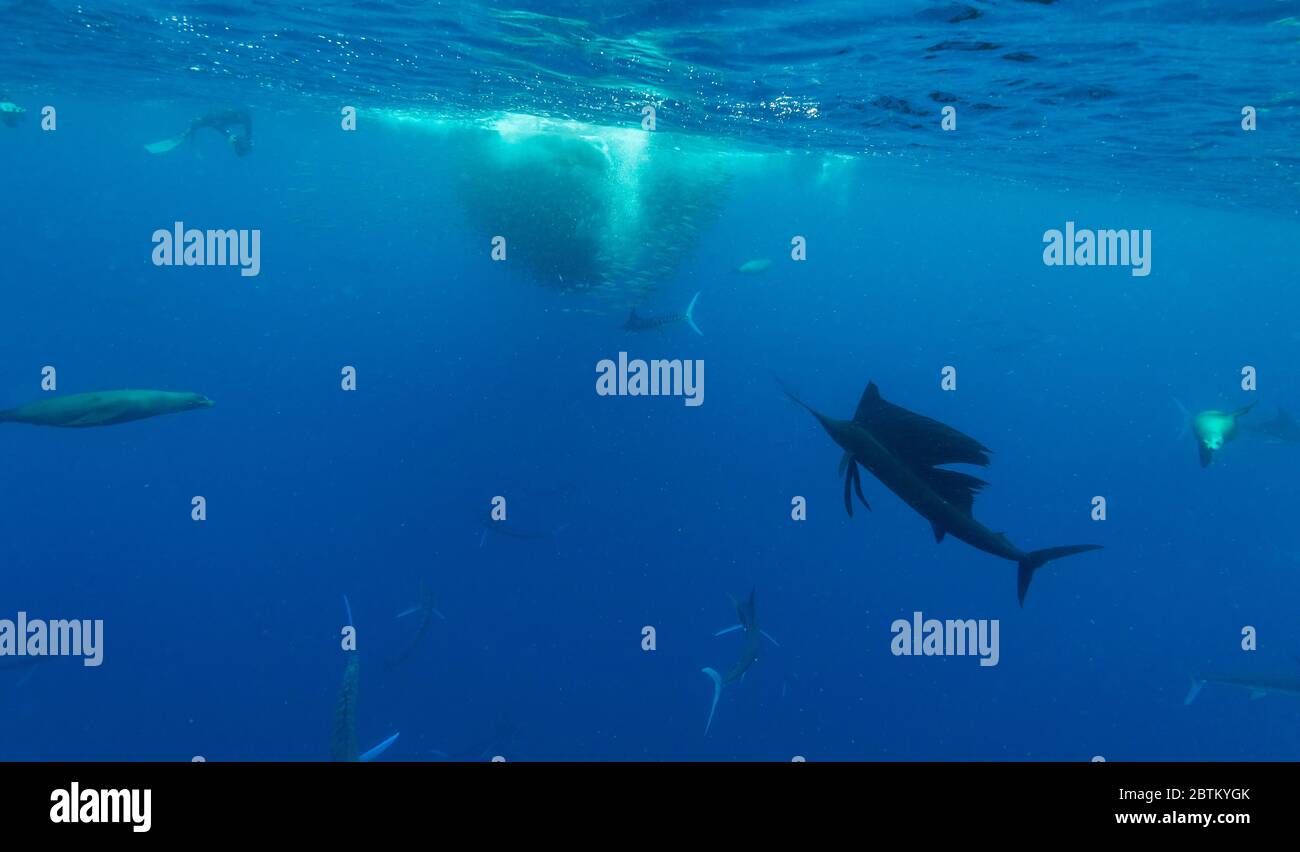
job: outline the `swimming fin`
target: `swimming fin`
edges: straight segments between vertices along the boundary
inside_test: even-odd
[[[168,152],[179,146],[186,139],[186,133],[179,136],[153,143],[147,144],[143,147],[151,154],[159,154]]]

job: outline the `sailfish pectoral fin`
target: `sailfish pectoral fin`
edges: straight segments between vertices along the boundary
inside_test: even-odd
[[[853,518],[853,512],[851,486],[852,482],[852,471],[847,471],[844,475],[844,503],[848,517]]]
[[[856,492],[858,499],[867,510],[871,512],[871,507],[863,494],[861,483],[860,471],[856,462],[849,453],[845,453],[841,460],[840,467],[840,473],[845,477],[844,490],[844,500],[847,513],[851,519],[853,515],[852,500],[851,494]]]
[[[720,675],[713,669],[709,667],[705,667],[701,671],[710,677],[714,684],[714,694],[708,719],[704,733],[707,736],[723,686]]]
[[[860,471],[856,463],[852,463],[852,475],[854,488],[859,499],[868,511],[873,511],[863,494],[861,484]]]

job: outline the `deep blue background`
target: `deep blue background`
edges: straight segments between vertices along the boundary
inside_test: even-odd
[[[1271,210],[1229,212],[1159,194],[915,169],[871,159],[838,162],[830,185],[809,180],[804,154],[767,153],[665,278],[650,308],[677,310],[698,290],[701,339],[680,326],[662,335],[626,336],[618,312],[584,313],[581,298],[536,287],[515,263],[491,264],[486,236],[463,218],[447,161],[429,136],[377,121],[344,135],[332,108],[258,111],[255,155],[237,161],[212,137],[194,150],[151,159],[139,145],[174,132],[209,102],[130,102],[35,91],[28,105],[58,96],[59,131],[2,128],[4,226],[0,233],[0,408],[38,399],[41,366],[57,366],[61,393],[135,386],[204,392],[215,409],[97,430],[0,427],[0,615],[105,619],[105,665],[53,659],[34,671],[0,671],[0,757],[8,759],[325,759],[344,660],[337,638],[347,593],[361,634],[360,745],[402,732],[386,759],[428,759],[486,737],[500,722],[518,726],[508,759],[1084,759],[1300,758],[1295,701],[1211,686],[1191,708],[1181,702],[1194,670],[1296,672],[1299,548],[1293,536],[1300,449],[1243,437],[1203,471],[1173,398],[1196,410],[1261,401],[1253,420],[1297,401],[1295,219]],[[809,416],[783,399],[769,372],[777,371],[818,409],[848,418],[869,378],[894,402],[956,426],[995,450],[975,516],[1027,549],[1095,540],[1107,549],[1057,563],[1038,576],[1025,609],[1016,607],[1014,567],[950,539],[936,546],[927,523],[866,476],[873,512],[844,517],[835,447]],[[192,226],[262,229],[262,274],[152,267],[150,234],[179,218]],[[1082,226],[1151,228],[1154,273],[1043,267],[1041,233],[1073,219]],[[889,623],[916,610],[937,618],[1001,618],[1001,665],[982,669],[973,658],[892,658]],[[594,364],[623,350],[642,357],[704,358],[706,403],[596,397]],[[701,666],[727,667],[739,652],[739,637],[710,635],[736,619],[727,597],[754,586],[762,624],[780,640],[721,701],[709,738],[702,735],[711,690]],[[406,637],[394,615],[412,604],[424,579],[446,616],[400,669],[383,667]],[[480,517],[499,493],[522,529],[562,529],[552,541],[481,537]],[[742,278],[731,270],[753,256],[777,259],[767,275]],[[791,234],[808,236],[807,262],[784,260]],[[1261,651],[1239,651],[1242,626],[1259,628]],[[1239,370],[1258,367],[1258,394],[1239,390]],[[958,366],[958,392],[939,390],[940,368]],[[357,366],[359,391],[339,390],[341,366]],[[791,496],[808,497],[808,521],[789,520]],[[208,498],[208,521],[189,520],[192,495]],[[1109,499],[1109,520],[1089,520],[1092,496]],[[640,650],[642,626],[657,627],[658,651]]]

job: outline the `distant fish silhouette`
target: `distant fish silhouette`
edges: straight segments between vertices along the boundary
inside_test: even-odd
[[[12,409],[0,411],[0,423],[8,422],[57,427],[91,427],[113,425],[156,416],[213,407],[212,400],[201,394],[189,392],[173,392],[146,390],[121,390],[81,393],[51,397]]]
[[[738,630],[744,630],[744,643],[740,657],[724,676],[712,668],[708,667],[701,669],[714,682],[714,693],[708,719],[706,723],[705,734],[709,731],[723,687],[743,678],[757,658],[764,637],[779,647],[779,643],[758,626],[755,609],[755,592],[753,588],[746,601],[737,601],[733,596],[732,601],[736,608],[739,619],[739,624],[718,631],[714,636],[720,636]]]
[[[1184,701],[1184,705],[1191,705],[1206,683],[1213,683],[1243,688],[1249,691],[1251,698],[1258,699],[1270,694],[1278,694],[1300,696],[1300,674],[1282,675],[1253,675],[1207,674],[1193,677],[1192,685]]]
[[[514,750],[515,741],[518,734],[518,728],[510,722],[503,721],[498,723],[490,735],[467,745],[453,753],[433,749],[430,753],[447,760],[459,762],[473,762],[491,760],[496,757],[508,757]]]
[[[493,520],[488,512],[480,518],[481,529],[479,548],[483,547],[489,533],[518,540],[540,540],[555,539],[569,524],[563,524],[552,530],[538,530],[521,527],[509,520]]]
[[[1262,423],[1253,425],[1249,424],[1244,427],[1249,432],[1263,435],[1276,442],[1300,444],[1300,424],[1284,409],[1279,406],[1275,419]]]
[[[693,311],[700,294],[697,292],[691,300],[685,312],[681,314],[670,314],[654,316],[646,316],[640,315],[635,307],[632,308],[628,318],[623,327],[626,331],[636,331],[659,330],[669,325],[684,321],[698,334],[703,337],[703,333],[696,324],[693,315]]]
[[[399,619],[418,614],[419,618],[413,635],[398,655],[387,663],[390,668],[395,667],[405,661],[418,646],[435,618],[445,621],[445,617],[434,605],[434,599],[432,593],[427,587],[426,583],[422,580],[419,585],[418,604],[398,614]]]
[[[762,274],[771,268],[772,262],[770,259],[762,258],[760,259],[753,259],[746,262],[737,267],[735,271],[739,274],[750,275]]]
[[[351,762],[370,762],[385,752],[399,738],[399,733],[395,733],[365,753],[358,753],[357,736],[357,702],[359,686],[359,662],[358,651],[347,651],[348,659],[338,700],[336,706],[331,754],[333,760]],[[344,601],[348,625],[354,625],[349,600],[344,595]]]

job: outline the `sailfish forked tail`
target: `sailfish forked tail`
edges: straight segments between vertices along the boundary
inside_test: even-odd
[[[1087,544],[1048,548],[1027,553],[1018,561],[1018,575],[1017,579],[1019,604],[1022,608],[1027,592],[1035,571],[1050,561],[1072,555],[1102,549],[1102,546]]]
[[[689,326],[699,335],[703,337],[703,333],[696,324],[693,315],[693,311],[700,294],[698,291],[692,298],[686,310],[684,317]]]
[[[708,734],[711,724],[723,687],[722,680],[717,671],[709,667],[705,667],[701,671],[710,677],[714,684],[714,692],[710,712],[706,723],[705,736]]]

